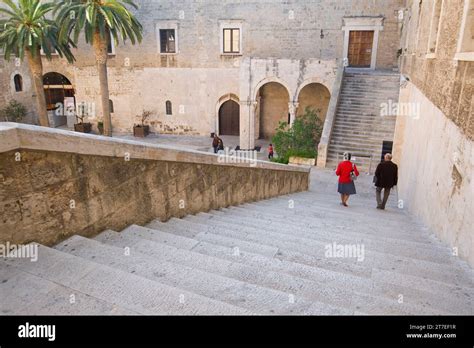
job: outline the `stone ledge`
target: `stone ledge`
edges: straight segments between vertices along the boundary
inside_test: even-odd
[[[128,152],[130,159],[141,159],[216,165],[238,167],[247,167],[282,171],[303,172],[310,172],[309,168],[268,162],[257,160],[252,163],[220,163],[218,155],[192,150],[184,150],[180,148],[168,145],[143,143],[139,141],[112,138],[91,134],[87,134],[58,129],[8,122],[1,122],[0,127],[0,153],[18,149],[61,152],[112,157],[124,157]]]

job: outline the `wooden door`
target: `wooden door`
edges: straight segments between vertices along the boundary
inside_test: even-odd
[[[224,102],[220,108],[219,113],[219,135],[240,135],[240,129],[239,125],[240,117],[240,108],[238,103],[232,100],[227,100],[229,101]]]
[[[371,64],[373,43],[374,31],[350,31],[349,37],[348,58],[349,62],[349,66],[354,67],[370,67]]]

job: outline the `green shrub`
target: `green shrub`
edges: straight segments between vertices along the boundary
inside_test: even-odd
[[[304,115],[300,116],[295,119],[292,128],[285,122],[280,122],[272,141],[273,144],[278,157],[273,159],[274,162],[288,164],[290,156],[294,156],[308,158],[316,158],[317,154],[317,146],[321,137],[323,127],[323,123],[318,116],[319,110],[317,111],[306,107]]]
[[[27,112],[26,107],[14,99],[10,101],[8,105],[1,109],[0,110],[0,118],[6,121],[7,122],[19,122],[26,116]]]

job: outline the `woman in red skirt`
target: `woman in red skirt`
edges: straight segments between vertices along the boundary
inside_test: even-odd
[[[359,173],[355,164],[350,161],[351,157],[351,154],[345,151],[344,156],[344,161],[340,162],[336,170],[336,175],[339,176],[338,185],[338,191],[341,195],[341,204],[347,207],[347,203],[349,196],[356,193],[354,181],[355,177],[359,176]]]

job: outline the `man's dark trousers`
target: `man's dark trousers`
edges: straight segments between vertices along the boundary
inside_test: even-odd
[[[376,187],[376,193],[377,207],[383,209],[385,209],[386,204],[388,200],[390,194],[391,188]],[[381,191],[384,190],[383,199],[383,201],[381,197]]]

